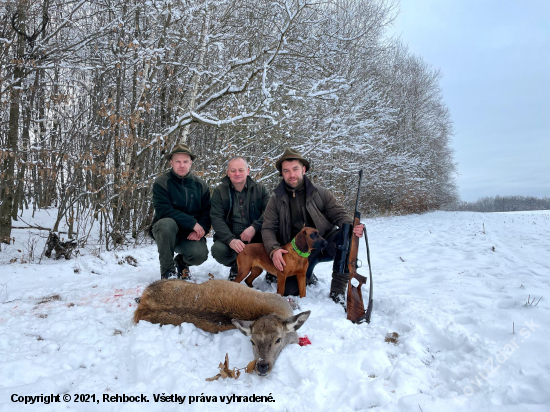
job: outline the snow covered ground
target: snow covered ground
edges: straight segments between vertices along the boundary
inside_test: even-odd
[[[154,245],[114,252],[90,253],[89,249],[70,261],[42,258],[42,264],[26,263],[33,247],[36,261],[44,246],[34,243],[27,230],[14,231],[18,243],[0,251],[0,411],[53,411],[62,410],[105,411],[208,410],[345,411],[366,410],[397,411],[550,411],[550,357],[548,353],[550,333],[550,212],[497,213],[437,212],[429,214],[366,220],[372,256],[374,283],[374,308],[371,325],[355,325],[346,320],[343,308],[327,298],[332,264],[320,264],[315,271],[321,282],[307,290],[307,298],[296,299],[302,310],[313,312],[298,334],[308,336],[312,345],[287,347],[280,356],[271,375],[265,378],[243,373],[238,380],[204,381],[218,373],[218,365],[228,353],[230,367],[244,367],[253,357],[249,339],[236,330],[213,335],[188,324],[161,327],[144,322],[131,324],[136,298],[149,283],[159,278],[156,249]],[[203,266],[191,268],[199,282],[207,281],[209,272],[217,278],[226,278],[228,270],[210,258]],[[102,394],[146,395],[150,403],[104,403]],[[40,395],[61,394],[60,403],[24,405],[11,400]],[[222,401],[220,396],[272,396],[272,403],[232,402]],[[184,404],[155,402],[154,395],[186,395]],[[99,403],[74,403],[75,394],[94,394]],[[254,285],[261,290],[274,292],[275,287],[267,284],[261,275]],[[368,274],[365,249],[362,243],[359,256],[364,264],[359,273]],[[42,210],[33,223],[48,224],[48,217]],[[138,260],[135,268],[124,260],[128,255]],[[385,339],[395,332],[398,336],[395,344]],[[72,402],[63,402],[63,395],[70,395]]]

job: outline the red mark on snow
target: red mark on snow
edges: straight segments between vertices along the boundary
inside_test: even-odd
[[[306,346],[311,344],[311,342],[307,336],[306,334],[304,337],[300,337],[299,340],[299,345],[302,346]]]

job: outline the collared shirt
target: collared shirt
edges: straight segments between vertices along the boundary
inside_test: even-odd
[[[249,219],[249,214],[247,201],[248,187],[247,182],[241,192],[238,192],[235,188],[231,182],[232,204],[232,210],[230,214],[230,222],[232,226],[232,233],[236,235],[240,235],[245,229],[252,225]]]

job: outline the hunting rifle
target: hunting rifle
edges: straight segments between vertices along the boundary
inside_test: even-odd
[[[369,297],[367,310],[365,312],[361,289],[362,285],[367,283],[367,278],[356,272],[358,259],[359,238],[352,231],[347,263],[350,275],[347,291],[347,319],[357,324],[365,322],[370,323],[371,314],[373,305],[373,286],[370,259],[370,254],[366,229],[364,226],[363,231],[365,238],[370,279],[369,286]],[[360,170],[358,187],[353,224],[353,228],[360,224],[360,219],[361,215],[358,208],[362,175],[362,170]]]

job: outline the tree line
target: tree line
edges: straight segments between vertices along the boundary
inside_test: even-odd
[[[169,167],[163,157],[177,143],[187,143],[199,157],[192,168],[214,188],[225,173],[225,161],[235,155],[244,155],[251,163],[252,176],[273,188],[279,178],[273,164],[287,146],[295,148],[311,161],[310,178],[332,190],[346,207],[353,208],[358,169],[364,169],[361,209],[374,213],[428,211],[456,201],[455,165],[450,144],[452,123],[439,86],[440,72],[410,52],[399,39],[388,38],[385,31],[395,17],[398,3],[391,0],[152,0],[97,0],[6,0],[0,3],[0,240],[10,243],[12,223],[23,208],[58,208],[53,231],[66,222],[70,235],[85,244],[93,228],[99,229],[101,243],[108,247],[140,236],[152,221],[151,190],[153,179]]]
[[[457,202],[449,206],[449,210],[458,211],[491,212],[529,211],[540,210],[550,210],[550,198],[547,197],[539,198],[531,196],[521,196],[505,196],[483,197],[473,202]]]

